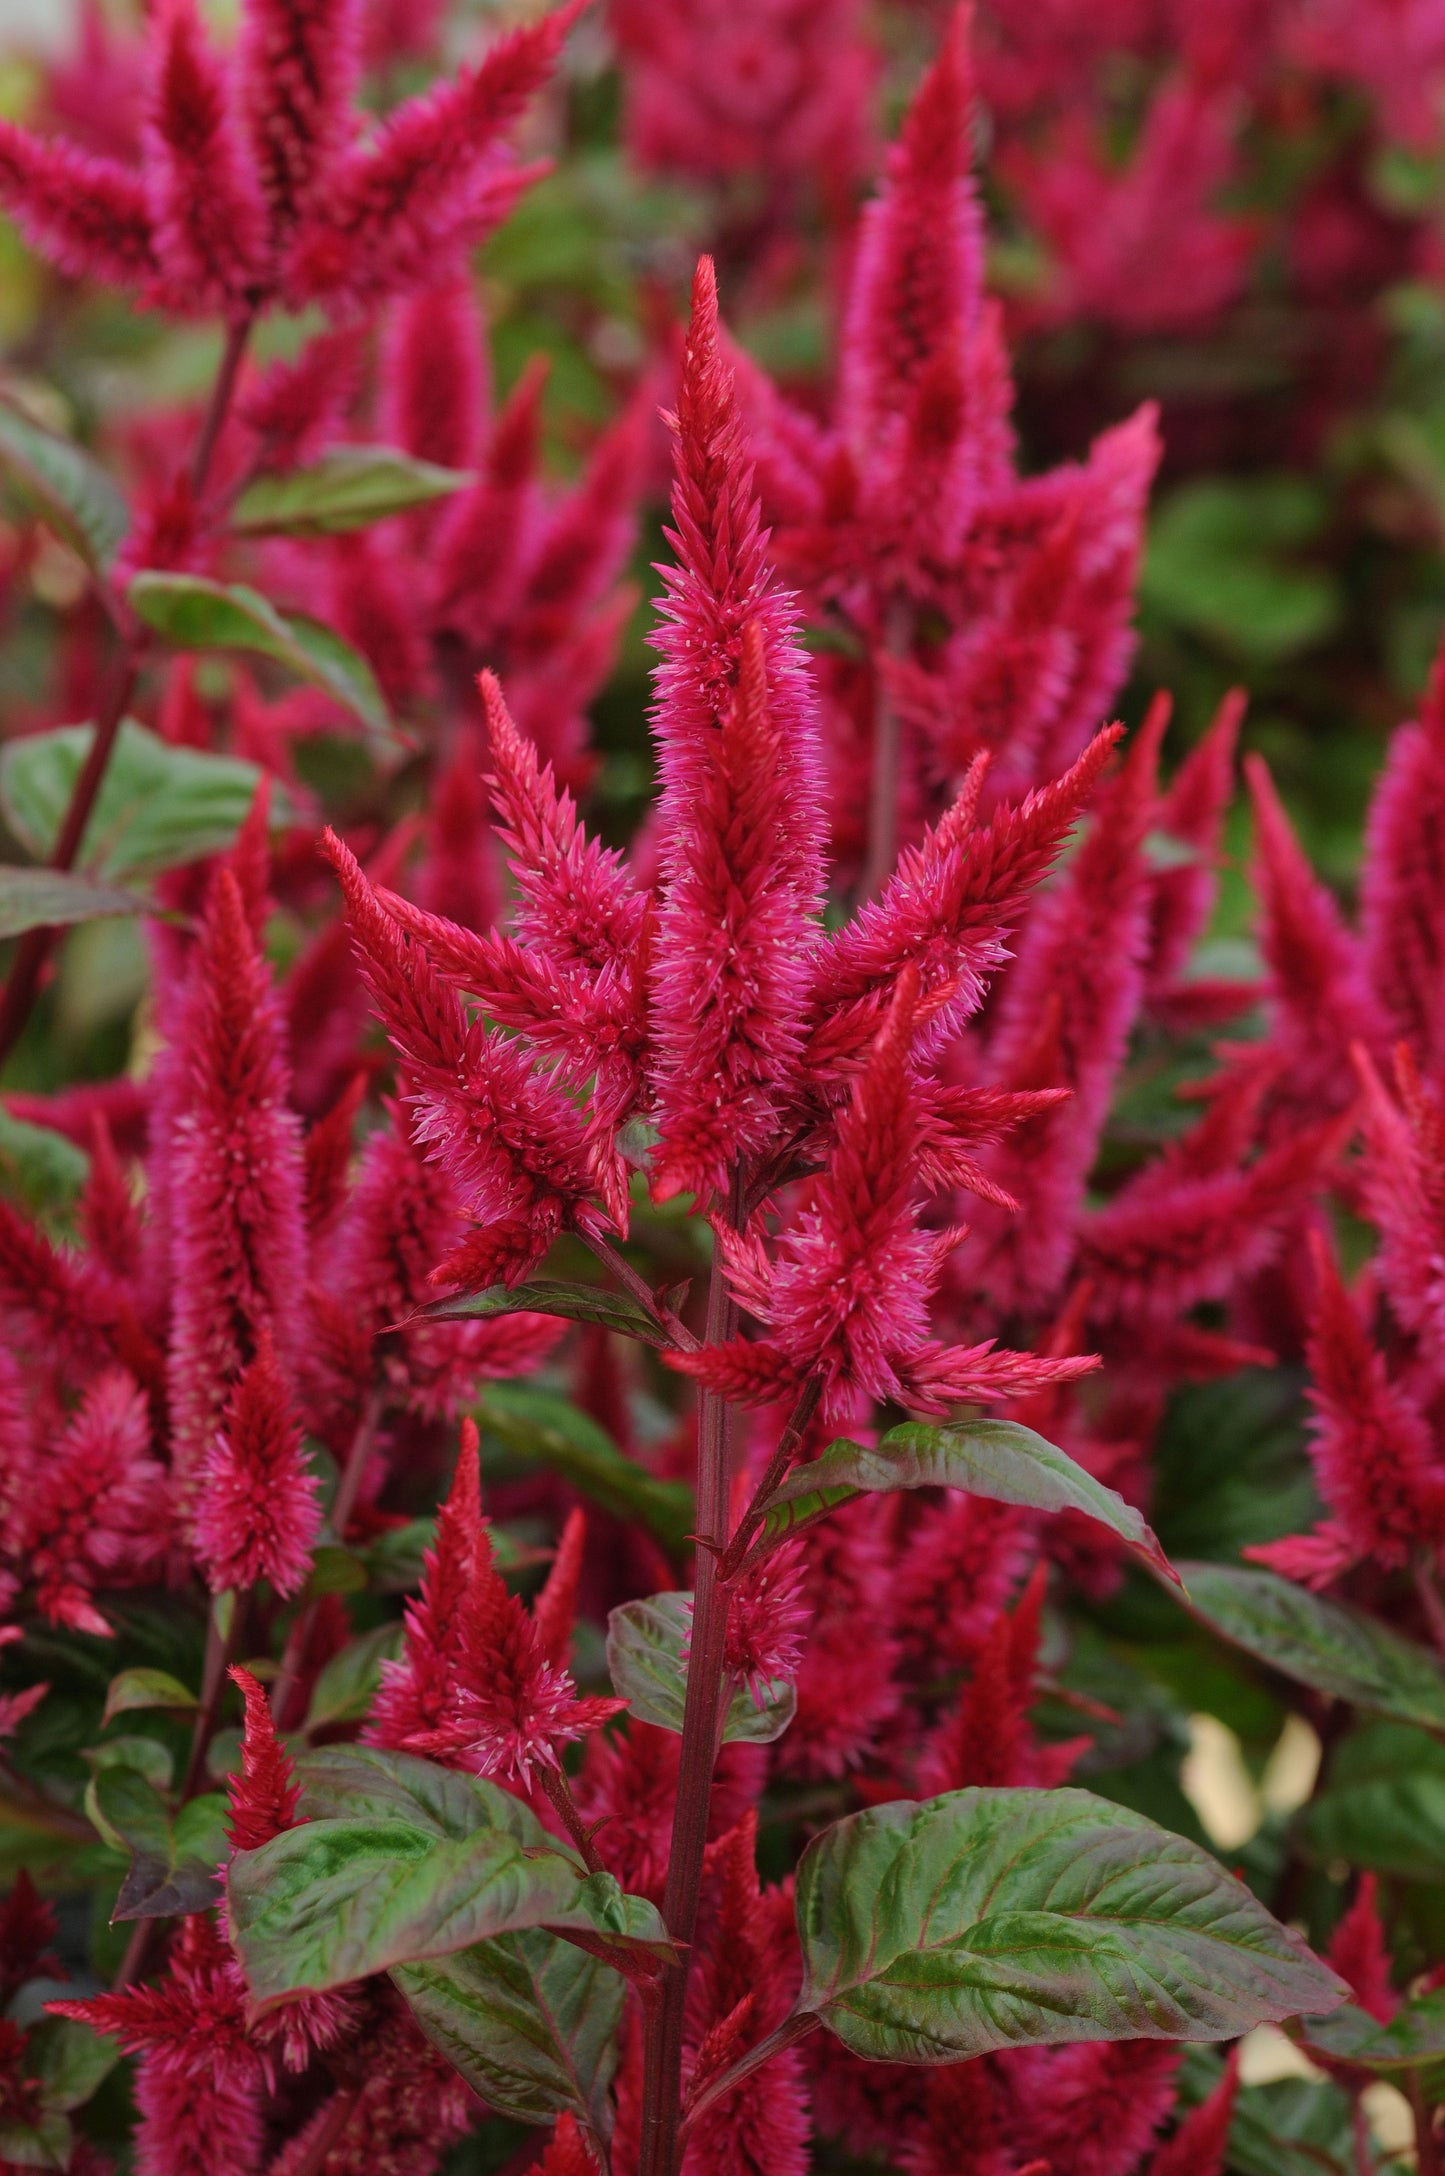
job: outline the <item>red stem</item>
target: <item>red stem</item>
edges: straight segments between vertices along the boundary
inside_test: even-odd
[[[1418,2077],[1412,2074],[1409,2082],[1408,2095],[1414,2120],[1417,2176],[1441,2176],[1441,2158],[1433,2124],[1433,2110],[1426,2102]]]
[[[734,1533],[720,1567],[720,1575],[724,1583],[731,1583],[737,1576],[747,1555],[749,1545],[763,1523],[765,1503],[787,1473],[817,1408],[823,1389],[822,1377],[814,1375],[805,1382],[777,1446]]]
[[[91,745],[72,792],[70,802],[48,865],[56,870],[69,871],[73,865],[108,767],[122,721],[128,707],[138,671],[139,642],[133,637],[117,657],[96,723]],[[39,990],[42,974],[59,932],[55,927],[39,927],[26,931],[18,945],[0,1003],[0,1066],[8,1058],[27,1022]]]
[[[249,314],[229,325],[222,357],[192,455],[190,478],[193,498],[198,501],[205,487],[220,434],[230,409],[244,354],[255,318]]]
[[[348,1450],[330,1515],[330,1526],[337,1542],[342,1544],[369,1464],[382,1407],[381,1391],[375,1389],[370,1393]],[[313,1601],[300,1608],[289,1634],[272,1696],[273,1718],[279,1732],[298,1726],[301,1719],[299,1715],[293,1719],[289,1712],[300,1681],[307,1643],[315,1617],[317,1604]]]
[[[794,2012],[734,2064],[714,2077],[685,2111],[681,2126],[683,2135],[707,2109],[780,2053],[812,2032],[820,2022],[815,2014],[808,2012]]]
[[[48,866],[68,872],[73,866],[109,766],[119,731],[134,689],[145,641],[144,633],[132,627],[115,662],[85,762],[79,774]],[[0,1002],[0,1067],[7,1061],[29,1018],[59,931],[54,926],[28,930],[19,942]],[[226,344],[192,456],[190,474],[193,497],[200,499],[215,451],[232,399],[253,320],[249,315],[229,327]],[[102,598],[114,618],[116,610],[110,591],[102,589]]]
[[[602,1872],[603,1865],[592,1838],[573,1797],[567,1777],[561,1770],[543,1766],[540,1770],[540,1780],[544,1791],[561,1818],[589,1873]]]
[[[661,2001],[646,2015],[640,2176],[677,2176],[684,2013],[722,1712],[728,1598],[718,1576],[718,1560],[728,1541],[729,1483],[728,1406],[717,1394],[702,1389],[698,1407],[697,1535],[701,1544],[695,1558],[693,1621],[687,1674],[677,1792],[663,1914],[670,1935],[685,1948],[680,1962],[664,1968]],[[719,1250],[714,1259],[708,1302],[706,1343],[722,1343],[732,1334],[735,1316]],[[740,1175],[731,1190],[734,1219],[740,1212],[742,1193]]]

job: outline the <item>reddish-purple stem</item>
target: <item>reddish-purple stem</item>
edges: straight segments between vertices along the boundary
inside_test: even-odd
[[[133,624],[117,657],[96,722],[90,749],[78,776],[48,866],[65,872],[72,868],[109,767],[121,726],[133,693],[147,636]],[[0,1002],[0,1067],[7,1060],[26,1025],[59,931],[54,926],[28,930],[20,940]],[[190,472],[193,497],[198,499],[204,489],[218,441],[231,404],[253,320],[249,316],[232,324],[193,452]],[[113,618],[118,610],[107,587],[101,594]]]
[[[718,1577],[719,1557],[728,1544],[729,1484],[728,1404],[713,1392],[702,1390],[698,1406],[697,1548],[695,1563],[693,1617],[676,1800],[663,1914],[669,1934],[685,1948],[682,1959],[664,1969],[661,2000],[645,2019],[643,2100],[639,2176],[675,2176],[678,2163],[684,2011],[721,1722],[728,1606],[727,1594]],[[722,1343],[733,1333],[736,1309],[728,1292],[720,1248],[714,1258],[707,1313],[706,1343]],[[741,1210],[742,1190],[740,1175],[731,1189],[734,1219]]]

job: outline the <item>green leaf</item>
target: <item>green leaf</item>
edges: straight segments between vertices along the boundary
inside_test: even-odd
[[[632,1713],[641,1720],[676,1733],[682,1731],[687,1668],[681,1653],[691,1634],[691,1594],[668,1592],[615,1607],[609,1618],[606,1656],[615,1693],[627,1700]],[[769,1743],[783,1735],[797,1711],[794,1684],[779,1678],[769,1684],[761,1707],[745,1687],[730,1700],[722,1731],[723,1742]]]
[[[1431,1883],[1445,1883],[1445,1774],[1419,1772],[1411,1774],[1383,1775],[1325,1790],[1303,1810],[1297,1822],[1298,1834],[1310,1857],[1326,1866],[1338,1861],[1405,1879]]]
[[[381,1666],[384,1660],[394,1659],[400,1650],[402,1627],[393,1622],[376,1628],[352,1641],[327,1663],[316,1680],[303,1729],[307,1735],[325,1727],[366,1718],[381,1681]]]
[[[387,446],[346,445],[331,448],[312,466],[257,478],[243,491],[232,512],[232,527],[241,534],[287,534],[311,537],[357,530],[388,516],[426,505],[462,489],[474,480],[471,473],[444,468]]]
[[[486,1319],[526,1312],[594,1324],[661,1348],[669,1342],[665,1334],[641,1306],[627,1295],[580,1283],[541,1281],[510,1288],[498,1285],[481,1292],[451,1296],[428,1304],[419,1311],[419,1319],[456,1320]]]
[[[63,927],[107,917],[143,914],[149,910],[146,899],[82,875],[50,869],[0,866],[0,939],[10,938],[37,927]]]
[[[401,751],[379,687],[367,661],[337,634],[303,615],[283,614],[260,593],[242,584],[227,585],[194,575],[145,571],[135,576],[126,595],[142,621],[178,648],[190,650],[238,650],[267,656],[321,689],[359,720],[377,760],[393,760]]]
[[[795,1467],[767,1500],[764,1533],[782,1535],[861,1493],[948,1487],[1050,1513],[1077,1511],[1110,1528],[1155,1571],[1176,1578],[1150,1528],[1136,1510],[1036,1432],[1008,1421],[976,1419],[945,1426],[910,1423],[888,1430],[871,1449],[844,1438],[836,1439],[817,1460]]]
[[[81,867],[109,881],[148,875],[220,851],[233,841],[255,798],[262,774],[255,763],[170,744],[129,718],[122,723],[78,856]],[[91,725],[77,725],[11,740],[0,751],[0,807],[17,838],[41,861],[51,855],[94,734]],[[290,821],[295,811],[273,784],[272,815],[278,825]]]
[[[363,1592],[367,1585],[367,1568],[358,1554],[338,1544],[322,1544],[314,1551],[311,1570],[304,1591],[307,1601],[321,1595]]]
[[[483,1779],[441,1767],[416,1756],[360,1745],[338,1745],[309,1752],[295,1761],[301,1816],[312,1821],[348,1818],[404,1821],[435,1836],[462,1839],[483,1827],[500,1827],[522,1844],[555,1848],[556,1843],[519,1796]]]
[[[228,1851],[225,1824],[229,1801],[223,1793],[210,1793],[191,1799],[166,1826],[158,1842],[149,1833],[126,1839],[132,1843],[133,1855],[112,1915],[113,1922],[185,1915],[212,1907],[217,1901],[217,1869]]]
[[[661,1480],[627,1457],[599,1424],[560,1396],[525,1384],[488,1385],[476,1408],[479,1424],[517,1456],[545,1464],[615,1516],[640,1519],[670,1551],[679,1552],[688,1542],[695,1520],[692,1492],[684,1483]]]
[[[1205,1851],[1139,1817],[1078,1790],[969,1789],[924,1802],[885,1805],[839,1821],[807,1848],[797,1872],[796,1909],[805,1965],[798,2009],[817,2014],[855,2054],[911,2063],[955,2061],[1006,2047],[1090,2040],[1231,2038],[1263,2022],[1330,2010],[1348,1990]]]
[[[78,444],[42,428],[12,402],[0,396],[0,465],[12,476],[41,519],[93,569],[102,572],[109,568],[129,524],[129,508],[108,475]]]
[[[111,1680],[102,1717],[103,1726],[123,1712],[159,1708],[184,1711],[197,1709],[199,1703],[197,1697],[177,1679],[165,1671],[148,1668],[133,1668],[121,1671]]]
[[[407,1963],[450,1954],[495,1935],[540,1926],[659,1946],[667,1940],[661,1920],[646,1900],[626,1897],[608,1875],[585,1875],[570,1854],[544,1845],[523,1846],[504,1826],[479,1826],[463,1837],[441,1835],[404,1819],[361,1818],[313,1820],[231,1860],[227,1887],[230,1930],[254,1996],[266,2004],[301,1990],[320,1991]]]
[[[22,1121],[0,1106],[0,1184],[39,1216],[62,1214],[70,1208],[86,1182],[89,1171],[89,1156],[53,1128]]]
[[[68,2112],[87,2103],[122,2054],[118,2042],[79,2022],[49,2016],[30,2028],[28,2058],[31,2070],[40,2085],[43,2104],[50,2110]]]
[[[616,2038],[625,1998],[625,1981],[618,1971],[551,1934],[536,1929],[487,1941],[451,1956],[396,1968],[392,1976],[425,2034],[490,2107],[523,2123],[546,2124],[567,2111],[603,2139],[611,2124],[607,2090],[616,2066]]]
[[[1285,659],[1321,641],[1335,626],[1342,610],[1339,584],[1327,570],[1302,563],[1293,555],[1313,541],[1325,518],[1326,504],[1318,488],[1302,477],[1278,474],[1241,479],[1208,478],[1180,485],[1153,515],[1140,587],[1142,604],[1168,622],[1199,632],[1233,652],[1261,662]]]
[[[1349,1605],[1319,1597],[1299,1585],[1261,1569],[1190,1562],[1181,1565],[1190,1612],[1210,1628],[1291,1679],[1391,1718],[1445,1734],[1445,1674],[1429,1652]]]
[[[1421,2067],[1445,2058],[1445,1994],[1435,1993],[1404,2004],[1389,2024],[1383,2024],[1355,2004],[1347,2003],[1328,2016],[1301,2018],[1296,2036],[1310,2054],[1349,2063],[1358,2067],[1383,2072]]]
[[[69,2166],[73,2140],[72,2125],[62,2112],[46,2112],[35,2125],[0,2120],[0,2160],[19,2167],[64,2170]]]

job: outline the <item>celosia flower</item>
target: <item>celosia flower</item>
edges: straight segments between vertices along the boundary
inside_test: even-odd
[[[569,1672],[546,1659],[537,1628],[519,1600],[509,1593],[494,1563],[485,1527],[481,1529],[472,1583],[461,1614],[461,1636],[455,1676],[448,1687],[443,1718],[437,1730],[409,1738],[415,1749],[443,1752],[452,1763],[477,1774],[528,1785],[539,1770],[560,1768],[558,1748],[595,1730],[627,1706],[623,1700],[602,1697],[578,1698]]]
[[[1253,1547],[1248,1554],[1312,1585],[1325,1585],[1350,1563],[1364,1557],[1386,1567],[1402,1567],[1421,1548],[1433,1557],[1445,1546],[1445,1469],[1427,1419],[1403,1384],[1392,1380],[1324,1239],[1312,1234],[1316,1295],[1308,1353],[1312,1376],[1311,1399],[1317,1411],[1309,1450],[1317,1482],[1331,1517],[1314,1535]]]
[[[232,871],[222,868],[214,881],[183,1012],[175,1027],[179,1108],[168,1150],[175,1300],[168,1361],[175,1458],[185,1489],[193,1490],[236,1381],[254,1358],[268,1330],[283,1368],[295,1349],[305,1258],[301,1146],[298,1122],[286,1104],[289,1080],[279,1013],[265,966],[252,937],[241,892]]]
[[[235,1384],[216,1442],[203,1463],[195,1512],[195,1546],[215,1590],[246,1589],[265,1578],[281,1597],[295,1593],[307,1576],[320,1522],[317,1479],[306,1467],[301,1436],[268,1332],[262,1332],[256,1356]]]
[[[229,1839],[234,1850],[254,1850],[297,1823],[298,1786],[295,1782],[291,1761],[278,1739],[266,1694],[253,1675],[241,1667],[233,1667],[229,1673],[241,1692],[245,1708],[241,1774],[230,1785]]]

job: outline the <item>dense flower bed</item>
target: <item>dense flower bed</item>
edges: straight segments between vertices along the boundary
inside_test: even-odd
[[[1445,665],[1424,684],[1440,611],[1436,225],[1445,17],[1433,0],[861,10],[856,0],[617,0],[489,26],[374,0],[243,0],[233,35],[166,0],[135,27],[86,11],[76,51],[20,72],[0,128],[2,274],[0,876],[0,2167],[164,2176],[587,2176],[1226,2176],[1441,2168],[1445,2062]]]

